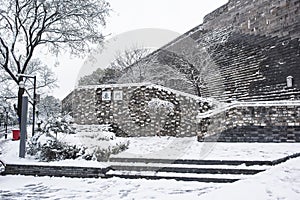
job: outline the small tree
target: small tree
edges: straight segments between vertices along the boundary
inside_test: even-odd
[[[79,86],[90,85],[108,84],[112,83],[116,83],[117,79],[121,76],[121,71],[118,70],[113,68],[108,68],[104,69],[98,68],[96,71],[92,72],[92,74],[84,76],[79,79],[78,84]]]
[[[52,96],[47,96],[43,98],[42,98],[38,104],[37,106],[39,113],[39,118],[44,119],[46,119],[52,117],[58,116],[58,115],[61,111],[61,105],[60,100]]]
[[[69,50],[76,55],[80,55],[90,49],[90,43],[100,43],[104,40],[99,26],[106,24],[106,16],[109,14],[110,8],[109,4],[103,0],[87,0],[83,1],[75,0],[8,0],[1,3],[0,8],[0,66],[10,77],[17,85],[24,80],[22,76],[17,77],[17,74],[24,74],[32,61],[34,54],[40,46],[46,45],[51,53],[58,54],[63,49]],[[24,88],[18,88],[18,115],[21,116],[21,98],[24,92]]]

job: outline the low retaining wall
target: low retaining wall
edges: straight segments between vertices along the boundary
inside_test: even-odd
[[[4,175],[22,175],[41,176],[68,177],[89,178],[95,178],[104,177],[106,172],[110,169],[107,168],[101,168],[83,167],[61,166],[55,166],[33,165],[26,165],[10,164],[6,164]]]
[[[200,141],[238,142],[300,142],[300,102],[287,102],[283,103],[279,102],[270,103],[262,106],[258,101],[257,105],[253,105],[234,107],[224,111],[208,117],[206,117],[200,120],[198,139]]]

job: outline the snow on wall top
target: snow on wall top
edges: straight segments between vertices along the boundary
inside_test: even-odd
[[[140,87],[144,86],[148,88],[154,87],[155,88],[159,89],[179,95],[191,98],[198,101],[209,102],[214,103],[217,101],[211,98],[204,98],[191,94],[176,90],[162,86],[158,85],[148,82],[144,82],[142,83],[135,83],[117,84],[109,84],[97,85],[79,86],[75,88],[75,90],[88,89],[107,88],[113,88],[132,87]]]

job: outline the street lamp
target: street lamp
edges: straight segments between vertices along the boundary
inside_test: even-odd
[[[5,116],[5,139],[7,139],[7,133],[8,119],[8,112],[5,107],[6,118]]]
[[[3,121],[3,126],[5,130],[5,139],[7,139],[7,133],[8,119],[8,112],[7,107],[4,107],[3,105],[3,109],[1,115],[0,113],[1,117],[1,125]]]
[[[33,108],[33,116],[32,121],[33,119],[32,126],[32,136],[34,136],[35,124],[35,120],[36,104],[37,99],[36,88],[36,76],[32,76],[24,74],[19,74],[16,76],[27,78],[32,78],[34,80],[33,87],[34,85],[33,98],[33,104],[32,102]],[[21,88],[25,88],[25,85],[23,81],[20,81],[19,86]]]
[[[4,107],[4,111],[6,115],[5,118],[4,124],[5,128],[5,139],[7,139],[7,134],[8,120],[8,111],[6,107]]]

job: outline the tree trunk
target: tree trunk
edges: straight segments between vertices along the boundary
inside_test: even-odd
[[[19,126],[21,121],[22,105],[22,97],[25,91],[25,90],[24,88],[20,88],[19,86],[18,95],[18,100],[17,111]]]
[[[202,96],[200,88],[197,84],[196,86],[196,90],[197,96],[201,97]]]

